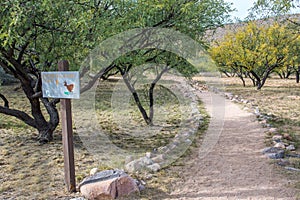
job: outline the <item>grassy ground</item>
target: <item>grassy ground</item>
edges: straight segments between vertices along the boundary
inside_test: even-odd
[[[226,89],[225,90],[239,96],[241,98],[246,99],[250,101],[252,105],[258,106],[261,113],[267,114],[273,117],[267,122],[278,129],[280,134],[288,134],[293,137],[293,142],[297,148],[296,153],[300,154],[300,82],[298,85],[294,79],[285,79],[285,80],[274,77],[272,79],[268,79],[264,87],[259,91],[254,88],[250,80],[247,80],[247,87],[242,87],[240,79],[236,78],[223,78],[224,85]],[[300,169],[300,159],[296,158],[289,159],[291,166]],[[267,146],[271,145],[271,139],[272,135],[266,133],[266,144]],[[294,172],[290,172],[283,170],[282,173],[292,177],[296,174]],[[300,189],[300,181],[294,186]]]
[[[235,78],[223,78],[225,86],[227,92],[231,92],[235,95],[248,100],[254,105],[258,106],[261,113],[264,113],[273,116],[273,118],[267,122],[278,128],[281,133],[288,133],[294,137],[295,141],[300,139],[300,84],[297,84],[294,79],[288,79],[284,80],[275,78],[267,80],[266,85],[259,91],[252,87],[251,82],[248,80],[246,87],[242,87],[239,79]]]
[[[65,191],[64,181],[62,146],[59,127],[55,133],[54,141],[49,144],[40,146],[34,139],[37,135],[36,131],[13,118],[0,114],[0,199],[67,199],[71,196]],[[228,79],[223,79],[226,86],[226,90],[249,100],[258,105],[261,111],[267,113],[271,113],[277,117],[271,122],[274,126],[279,128],[282,133],[288,133],[294,136],[295,139],[299,138],[300,132],[300,93],[299,84],[294,83],[294,80],[287,80],[271,79],[267,81],[266,85],[261,91],[257,91],[251,86],[249,81],[247,87],[243,88],[238,79]],[[167,168],[145,179],[147,183],[146,190],[144,190],[138,198],[145,199],[160,199],[167,196],[170,191],[170,182],[175,181],[180,175],[171,168]],[[110,102],[108,99],[112,92],[112,86],[105,90],[98,91],[98,98],[101,99],[96,105],[98,112],[97,116],[103,129],[112,130],[116,130],[116,132],[111,132],[111,138],[115,144],[121,145],[121,138],[116,137],[117,133],[123,132],[117,124],[113,123],[109,120],[112,116],[109,108]],[[105,166],[100,166],[98,162],[94,161],[92,156],[87,150],[82,143],[79,137],[75,131],[75,152],[76,174],[77,181],[81,180],[88,175],[90,169],[97,167],[101,169],[107,168]],[[141,145],[141,141],[129,135],[125,135],[129,145],[121,146],[124,148],[130,148],[148,150],[167,143],[176,133],[166,131],[167,134],[158,134],[157,137],[150,138]],[[27,101],[20,91],[9,93],[9,98],[12,102],[10,107],[26,109]],[[173,99],[172,95],[168,95],[161,102],[161,106],[165,106],[165,110],[172,109],[176,103],[170,104],[163,103]],[[174,112],[169,118],[167,125],[171,126],[175,126],[180,122],[177,120],[178,113]],[[206,116],[205,122],[198,133],[197,142],[201,139],[201,135],[205,130],[208,120]],[[197,149],[196,141],[184,155],[188,158],[190,153]],[[173,166],[179,166],[184,165],[185,159],[182,158],[173,163]],[[139,116],[133,120],[128,129],[142,120]],[[8,86],[2,87],[1,85],[0,91],[6,90],[11,92],[14,87]],[[204,113],[202,104],[198,105]],[[161,88],[161,93],[165,89]]]
[[[0,114],[0,199],[68,199],[72,196],[78,196],[79,194],[70,194],[65,190],[64,179],[63,156],[60,127],[59,126],[54,135],[54,141],[48,144],[41,145],[34,139],[38,136],[36,130],[11,117]],[[112,142],[116,145],[127,150],[144,152],[152,150],[168,143],[171,138],[175,136],[176,132],[176,128],[180,123],[180,113],[178,110],[178,103],[173,95],[165,88],[158,88],[156,95],[163,97],[156,102],[160,109],[167,110],[167,116],[162,113],[158,113],[159,118],[154,118],[155,125],[163,128],[156,134],[154,134],[147,138],[139,138],[128,133],[138,125],[141,127],[144,123],[131,98],[129,101],[129,106],[126,111],[120,109],[117,114],[124,118],[130,114],[131,120],[126,126],[120,126],[117,121],[113,121],[112,110],[110,106],[110,100],[114,87],[114,80],[99,86],[96,95],[96,102],[97,118],[102,129],[106,130]],[[169,192],[170,188],[168,183],[178,177],[178,173],[171,170],[165,169],[157,173],[147,177],[142,173],[137,178],[143,178],[147,183],[146,189],[136,198],[143,199],[150,199],[154,197],[161,198]],[[102,165],[95,161],[92,155],[84,146],[75,130],[74,135],[76,175],[77,184],[87,175],[92,168],[97,167],[100,169],[110,169],[106,165]],[[29,111],[28,104],[26,99],[20,90],[11,92],[17,86],[1,86],[0,91],[6,94],[11,103],[9,107]],[[148,106],[144,96],[141,100],[144,106]],[[204,130],[204,123],[197,135],[201,135]],[[179,160],[173,165],[183,165],[183,162]],[[204,110],[203,106],[199,104],[200,109]],[[207,121],[205,117],[206,125]]]

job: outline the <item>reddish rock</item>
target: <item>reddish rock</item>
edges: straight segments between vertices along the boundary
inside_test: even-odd
[[[287,133],[286,132],[283,136],[284,139],[292,141],[294,139]]]
[[[124,172],[119,173],[121,174],[116,174],[114,170],[110,170],[108,171],[113,171],[113,174],[109,176],[105,175],[107,177],[101,178],[99,178],[96,173],[93,180],[93,177],[88,177],[88,179],[83,181],[80,185],[80,191],[84,197],[90,200],[115,199],[119,197],[126,196],[127,196],[134,192],[139,192],[139,189],[137,185],[135,180],[129,176]]]

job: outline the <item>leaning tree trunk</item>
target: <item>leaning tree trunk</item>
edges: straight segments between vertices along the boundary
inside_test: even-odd
[[[254,87],[257,87],[258,90],[260,90],[262,86],[261,84],[261,80],[259,76],[253,71],[251,69],[250,73],[251,73],[253,77],[251,78],[253,82]]]
[[[2,107],[0,104],[0,113],[12,116],[22,121],[28,125],[38,130],[38,140],[42,143],[47,143],[53,139],[53,133],[59,122],[59,117],[56,105],[59,101],[59,99],[55,99],[51,101],[41,96],[41,82],[40,75],[37,71],[33,74],[37,77],[34,78],[28,74],[28,72],[22,68],[21,64],[15,62],[15,69],[9,68],[14,76],[16,78],[20,80],[21,85],[22,89],[30,103],[31,115],[30,115],[23,111],[10,108],[9,102],[5,96],[1,93],[0,97],[4,103]],[[41,108],[41,101],[46,110],[49,116],[49,120],[47,121]],[[8,67],[4,62],[0,63],[2,67]]]
[[[143,106],[142,105],[137,92],[133,86],[130,82],[130,80],[128,80],[127,75],[128,74],[125,74],[120,70],[123,77],[123,79],[127,87],[133,96],[134,99],[137,106],[139,110],[142,115],[143,118],[147,125],[152,125],[152,122]]]
[[[246,87],[246,84],[242,74],[238,74],[238,76],[241,80],[243,84],[243,87]]]
[[[298,70],[296,70],[296,83],[299,83],[300,79],[300,67],[299,65]]]
[[[163,74],[169,70],[169,69],[170,68],[166,67],[159,73],[158,73],[156,77],[152,82],[149,89],[149,117],[152,125],[153,125],[154,109],[154,89],[157,83],[161,78]]]
[[[256,85],[255,78],[252,76],[250,72],[248,72],[246,73],[247,77],[249,77],[252,82],[254,88]]]
[[[42,143],[46,143],[53,140],[53,133],[57,126],[59,122],[59,118],[58,111],[56,108],[56,104],[60,101],[58,99],[54,99],[51,103],[48,98],[43,98],[41,95],[37,96],[35,96],[38,91],[39,94],[42,90],[42,85],[40,73],[37,78],[34,82],[36,86],[36,91],[34,91],[33,84],[23,84],[22,82],[22,87],[26,95],[30,102],[32,115],[34,119],[36,125],[36,129],[39,131],[38,140]],[[49,120],[47,122],[42,111],[41,106],[41,102],[46,109],[46,110],[49,116]]]
[[[32,99],[30,99],[31,111],[31,116],[27,114],[27,113],[23,111],[10,108],[9,103],[5,96],[2,94],[0,94],[0,98],[4,101],[4,106],[0,106],[0,113],[8,115],[15,117],[30,126],[38,130],[39,135],[38,136],[38,140],[42,143],[46,143],[52,140],[53,138],[53,133],[57,126],[59,122],[59,117],[58,112],[55,105],[60,100],[54,100],[51,102],[47,99],[42,98],[41,102],[42,101],[50,117],[49,116],[49,121],[46,121],[42,112],[40,108],[40,102],[38,98]]]

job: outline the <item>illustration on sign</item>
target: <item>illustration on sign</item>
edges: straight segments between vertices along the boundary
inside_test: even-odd
[[[66,72],[43,72],[41,73],[42,77],[42,87],[43,97],[56,98],[58,98],[79,99],[80,95],[79,73],[80,72],[75,72],[70,71]]]

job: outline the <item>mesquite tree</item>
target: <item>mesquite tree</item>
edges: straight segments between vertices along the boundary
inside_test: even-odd
[[[277,23],[272,24],[268,26],[264,26],[258,25],[252,22],[235,33],[233,34],[228,34],[224,39],[224,41],[219,43],[210,50],[212,56],[218,64],[221,70],[234,71],[239,74],[239,76],[244,84],[243,76],[246,76],[252,79],[253,85],[257,87],[258,90],[262,88],[270,74],[276,70],[280,69],[293,63],[293,65],[299,65],[299,54],[297,50],[297,46],[299,43],[300,36],[285,25]]]
[[[222,25],[226,20],[231,9],[229,4],[219,0],[203,0],[199,1],[173,0],[154,1],[114,0],[78,1],[80,0],[63,1],[41,0],[34,1],[8,0],[0,3],[1,9],[0,20],[0,65],[6,72],[11,74],[20,81],[21,87],[30,103],[31,113],[27,113],[21,110],[17,110],[11,107],[6,94],[0,94],[3,103],[0,107],[0,113],[13,116],[38,130],[41,143],[51,141],[53,133],[59,122],[59,117],[56,107],[59,100],[41,97],[41,82],[40,71],[56,70],[57,61],[64,59],[70,62],[71,70],[77,70],[83,60],[94,47],[102,41],[116,34],[133,28],[144,27],[170,28],[183,32],[199,42],[205,30],[215,28]],[[106,78],[115,71],[124,74],[124,68],[128,69],[128,61],[113,63],[101,72],[96,78]],[[48,117],[42,112],[42,107],[46,108]],[[130,54],[126,57],[130,61]],[[164,56],[170,56],[166,52]],[[130,64],[134,66],[135,62]],[[159,54],[160,52],[152,51]]]

